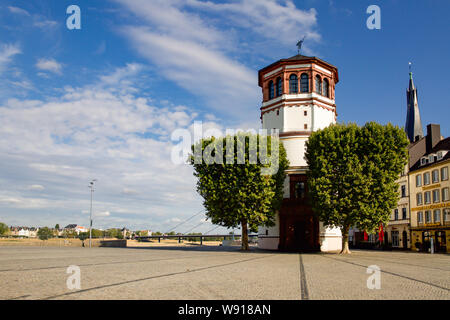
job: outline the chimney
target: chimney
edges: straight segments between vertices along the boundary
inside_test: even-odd
[[[426,152],[429,153],[437,144],[441,139],[440,126],[441,125],[435,124],[428,124],[427,127],[426,146]]]

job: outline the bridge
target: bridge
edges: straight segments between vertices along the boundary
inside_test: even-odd
[[[200,238],[200,245],[204,244],[203,243],[203,239],[206,238],[222,238],[226,241],[226,238],[240,238],[243,236],[241,235],[230,234],[224,235],[208,235],[204,234],[206,235],[164,235],[144,236],[140,236],[133,238],[138,240],[141,239],[158,239],[158,242],[161,242],[161,239],[178,239],[178,243],[181,243],[181,240],[185,239],[194,238]],[[248,237],[250,238],[254,237],[258,237],[258,234],[249,234]]]

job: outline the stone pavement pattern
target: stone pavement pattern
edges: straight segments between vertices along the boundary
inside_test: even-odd
[[[245,253],[236,248],[212,247],[165,247],[144,248],[90,248],[26,247],[0,247],[0,299],[232,299],[408,299],[450,299],[450,255],[434,255],[405,252],[355,251],[350,255],[281,253],[255,250]],[[65,284],[70,275],[65,272],[69,265],[78,265],[81,270],[81,290],[69,290]],[[370,275],[366,271],[368,265],[377,265],[381,270],[381,290],[371,290],[367,288],[367,280]]]

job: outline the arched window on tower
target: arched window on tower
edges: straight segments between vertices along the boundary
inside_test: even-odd
[[[298,93],[298,79],[296,75],[294,74],[292,74],[289,79],[289,93]]]
[[[281,95],[282,93],[282,82],[281,78],[277,78],[276,83],[276,95],[277,97]]]
[[[322,94],[322,81],[319,75],[318,74],[315,78],[315,85],[316,93],[321,94]]]
[[[309,92],[309,78],[307,74],[305,73],[304,72],[301,76],[300,85],[300,90],[302,93],[306,93]]]
[[[273,99],[274,97],[274,84],[272,80],[269,83],[269,99]]]
[[[323,84],[323,95],[327,97],[329,97],[329,83],[328,79],[324,79]]]

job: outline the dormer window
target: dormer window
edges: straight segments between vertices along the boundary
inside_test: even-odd
[[[428,161],[429,163],[433,163],[434,161],[434,155],[429,155]]]
[[[437,160],[441,160],[443,157],[443,152],[441,151],[440,150],[437,154]]]
[[[421,159],[421,165],[423,165],[427,164],[427,159],[428,158],[424,157],[422,158]]]

